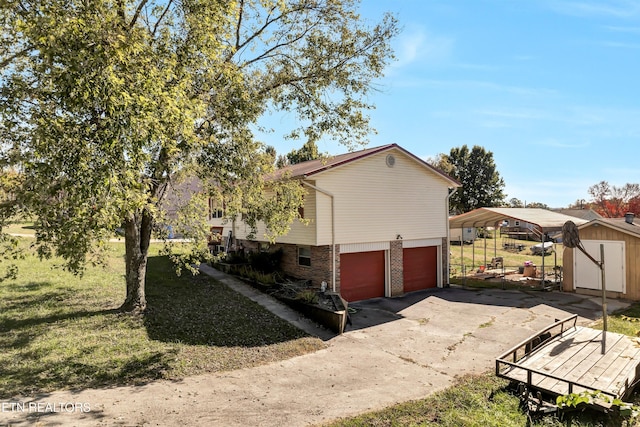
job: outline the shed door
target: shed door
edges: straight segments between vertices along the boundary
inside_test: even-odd
[[[385,251],[375,251],[348,253],[340,254],[340,292],[343,298],[348,301],[355,301],[385,296]]]
[[[625,247],[623,241],[605,241],[583,240],[582,242],[587,253],[597,260],[600,261],[600,244],[604,244],[605,260],[605,285],[607,290],[617,292],[626,293],[625,256]],[[580,288],[601,290],[601,272],[599,267],[585,256],[580,250],[574,248],[574,288]]]
[[[404,287],[404,292],[409,292],[424,289],[437,287],[437,246],[404,248],[403,253]]]

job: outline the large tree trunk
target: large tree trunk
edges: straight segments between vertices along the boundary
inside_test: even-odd
[[[125,254],[126,272],[126,298],[120,309],[127,312],[143,313],[146,308],[145,283],[149,244],[150,242],[152,227],[152,219],[147,210],[126,219],[124,224],[125,234],[125,242],[126,250]]]

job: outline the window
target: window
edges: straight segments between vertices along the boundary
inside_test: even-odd
[[[209,199],[209,219],[219,218],[223,218],[224,216],[224,203],[221,209],[220,207],[219,207],[214,199],[210,198]]]
[[[298,264],[302,266],[311,266],[311,251],[310,246],[299,246],[298,249]]]
[[[520,221],[515,220],[517,221],[515,221],[515,226],[518,226],[516,227],[520,226]]]

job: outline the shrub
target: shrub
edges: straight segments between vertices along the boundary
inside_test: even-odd
[[[273,252],[254,252],[249,255],[249,262],[254,270],[264,273],[272,273],[278,271],[280,268],[280,264],[282,259],[283,253],[283,249],[279,249]]]
[[[318,295],[316,290],[310,289],[304,289],[306,290],[302,290],[297,293],[296,298],[297,299],[309,304],[314,304],[318,303],[319,299]]]

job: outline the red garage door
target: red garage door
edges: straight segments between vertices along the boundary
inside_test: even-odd
[[[403,254],[404,286],[404,292],[409,292],[429,288],[433,288],[437,286],[437,246],[431,246],[427,247],[403,248]]]
[[[340,255],[340,292],[343,298],[349,301],[355,301],[384,296],[385,282],[385,251],[371,251],[367,252],[346,253]]]

